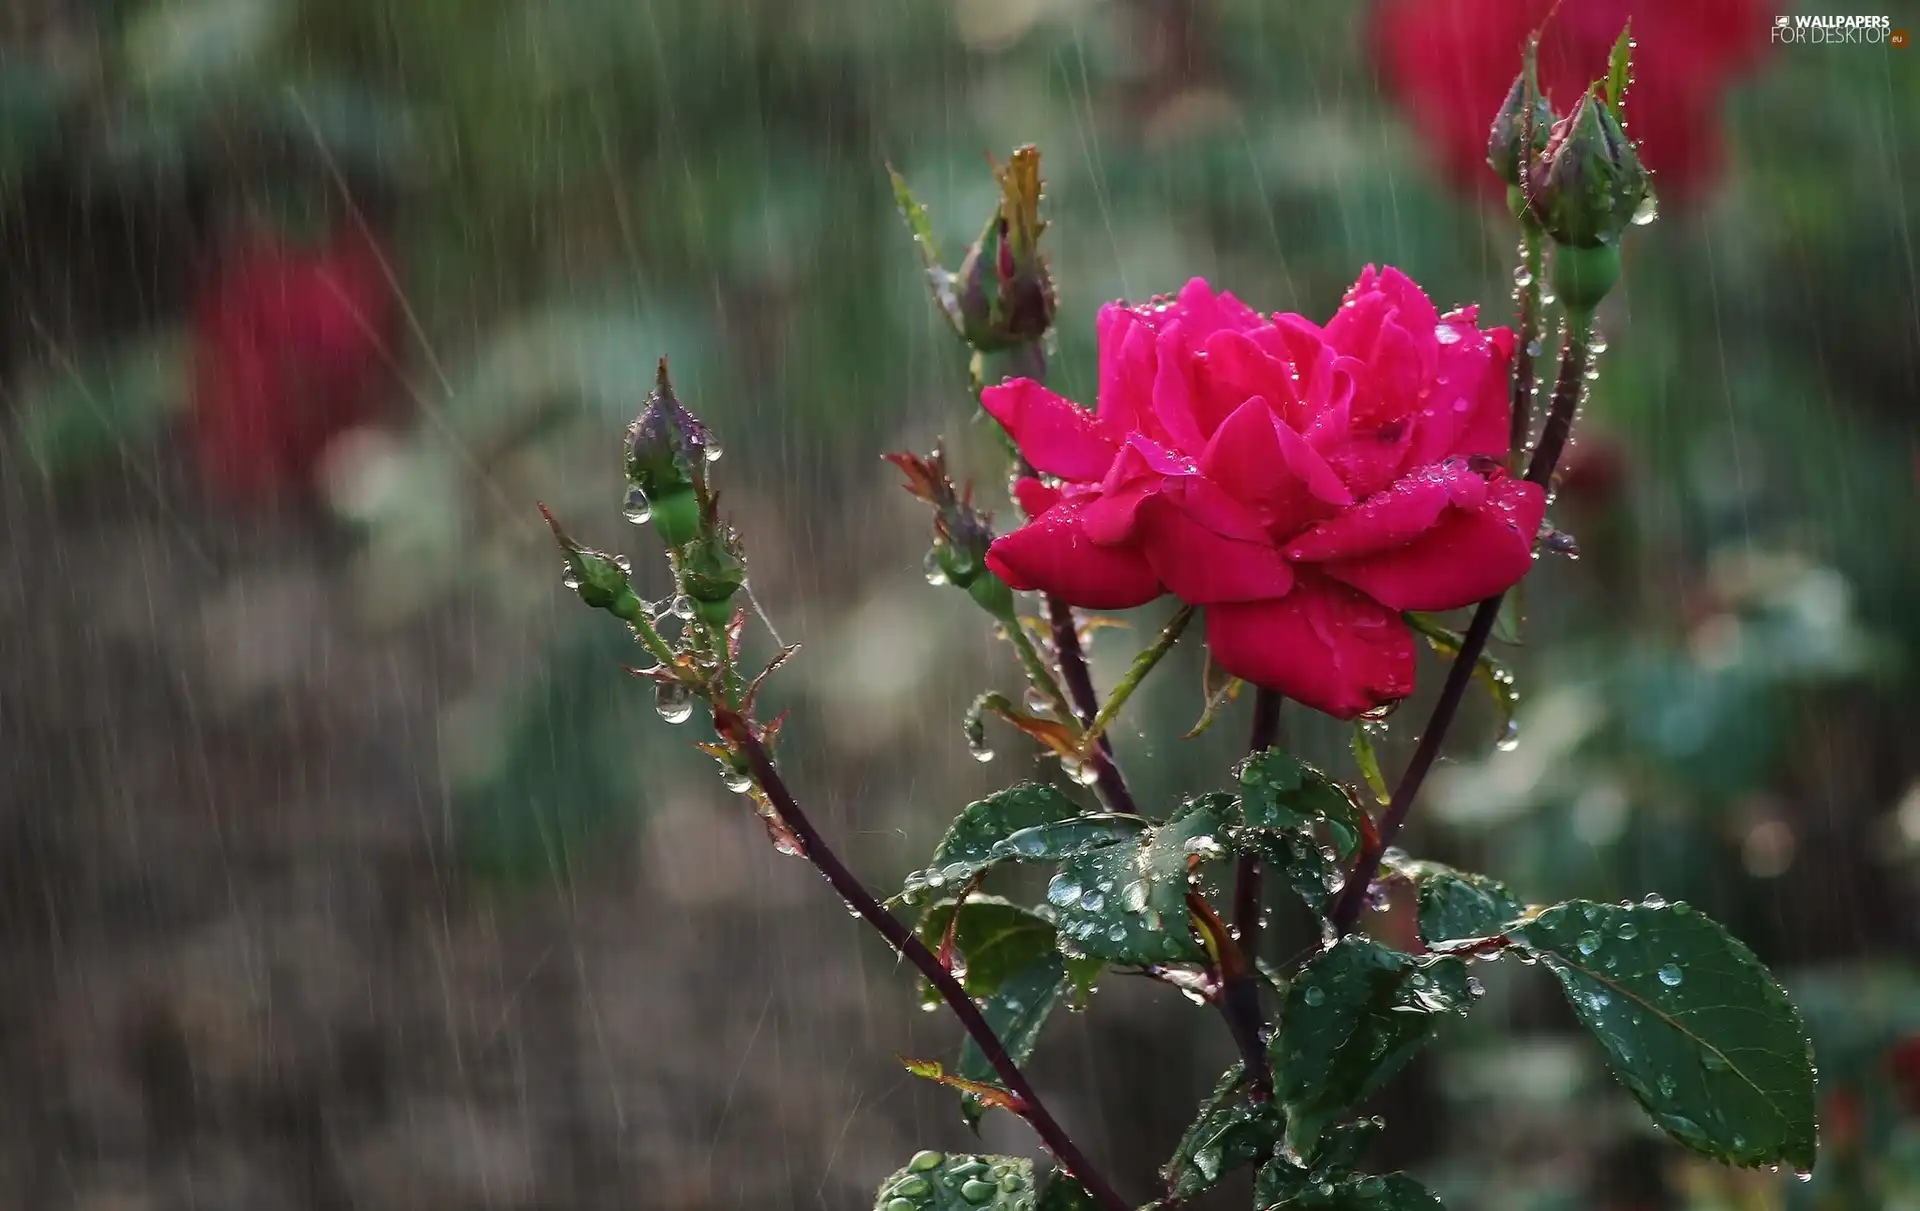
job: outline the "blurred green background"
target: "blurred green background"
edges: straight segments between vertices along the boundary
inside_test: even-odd
[[[1515,238],[1509,223],[1444,187],[1366,59],[1366,6],[1184,0],[12,0],[0,8],[0,510],[0,1206],[107,1208],[856,1208],[913,1147],[964,1144],[950,1099],[901,1075],[889,1056],[949,1047],[951,1025],[912,1012],[910,982],[801,865],[778,857],[684,730],[660,724],[616,629],[566,598],[536,499],[665,590],[650,534],[621,520],[617,440],[664,352],[684,397],[725,442],[717,477],[748,542],[756,601],[799,657],[773,686],[796,783],[874,886],[898,880],[962,802],[1029,769],[1010,738],[989,767],[967,760],[958,717],[974,693],[1018,678],[963,595],[924,584],[925,518],[877,455],[947,437],[957,464],[999,500],[999,447],[970,411],[963,354],[935,315],[881,165],[910,178],[956,260],[996,198],[986,154],[1040,144],[1059,310],[1055,385],[1090,401],[1095,307],[1206,276],[1258,306],[1326,316],[1365,262],[1396,263],[1446,304],[1505,307]],[[1920,53],[1873,46],[1779,49],[1724,99],[1730,152],[1719,188],[1630,238],[1625,281],[1599,319],[1610,345],[1554,517],[1581,545],[1528,580],[1520,745],[1495,752],[1490,713],[1463,722],[1409,845],[1501,875],[1531,899],[1685,897],[1721,918],[1793,985],[1814,1030],[1825,1106],[1822,1170],[1810,1185],[1694,1164],[1652,1133],[1527,971],[1493,969],[1484,1008],[1387,1092],[1385,1163],[1411,1166],[1462,1208],[1920,1207],[1920,713],[1920,530],[1915,524],[1920,317],[1913,239]],[[1118,979],[1045,1041],[1036,1074],[1078,1135],[1139,1191],[1230,1053],[1216,1020]],[[1195,650],[1155,679],[1118,739],[1137,788],[1156,803],[1223,781],[1245,720],[1181,743],[1201,703]],[[1293,718],[1301,749],[1352,778],[1341,729]],[[1109,685],[1153,617],[1095,641],[1096,673]],[[1416,699],[1379,738],[1396,770],[1425,711]],[[993,1147],[1030,1148],[1014,1124],[988,1123]]]

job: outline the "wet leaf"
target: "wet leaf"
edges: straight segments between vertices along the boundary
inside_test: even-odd
[[[1026,1158],[922,1151],[880,1185],[873,1211],[1034,1211],[1036,1195],[1032,1161]]]
[[[1054,954],[1055,930],[1053,924],[1031,910],[996,896],[971,896],[959,912],[954,936],[955,948],[964,959],[963,987],[974,997],[988,997],[997,991],[1006,981],[1041,958]],[[956,899],[945,899],[927,908],[915,930],[923,942],[936,951],[955,915]],[[922,1001],[931,1005],[940,999],[930,986],[923,986]]]
[[[1018,1112],[1022,1104],[1016,1095],[994,1083],[962,1076],[956,1072],[949,1072],[941,1062],[901,1056],[899,1061],[909,1073],[920,1078],[958,1090],[987,1106],[1003,1108]]]
[[[1816,1150],[1814,1063],[1803,1022],[1783,991],[1747,947],[1689,905],[1611,905],[1572,900],[1506,932],[1518,947],[1546,965],[1558,979],[1578,1017],[1602,1046],[1615,1073],[1660,1126],[1682,1144],[1723,1162],[1743,1166],[1786,1164],[1805,1172],[1813,1167]]]
[[[1169,822],[1149,829],[1136,838],[1086,851],[1064,862],[1046,891],[1061,932],[1061,947],[1070,953],[1113,963],[1140,964],[1203,960],[1206,954],[1189,929],[1186,899],[1190,860],[1224,856],[1227,848],[1222,836],[1230,802],[1224,796],[1207,796],[1190,803]]]
[[[1038,1211],[1100,1211],[1099,1203],[1076,1178],[1063,1170],[1056,1169],[1049,1178],[1039,1200]]]
[[[1282,1126],[1281,1115],[1272,1100],[1254,1101],[1243,1080],[1244,1066],[1236,1063],[1222,1076],[1177,1145],[1174,1155],[1160,1170],[1169,1192],[1175,1199],[1186,1200],[1214,1186],[1226,1172],[1257,1163],[1274,1151]]]
[[[1524,915],[1525,907],[1504,884],[1487,876],[1424,864],[1431,872],[1418,877],[1419,897],[1418,926],[1421,939],[1430,947],[1443,942],[1498,935],[1504,926]]]
[[[1378,756],[1366,723],[1357,720],[1352,727],[1351,749],[1363,779],[1378,804],[1385,807],[1391,801],[1391,793],[1380,767]]]
[[[1237,699],[1245,683],[1229,674],[1214,661],[1210,649],[1207,649],[1203,670],[1203,711],[1197,722],[1182,738],[1192,740],[1209,729],[1223,709]]]
[[[1046,953],[1000,983],[981,1003],[981,1012],[1015,1064],[1024,1064],[1032,1055],[1044,1026],[1069,989],[1067,962],[1059,953]],[[959,1077],[999,1088],[996,1073],[975,1041],[969,1037],[962,1045],[955,1072]],[[985,1110],[998,1103],[968,1090],[962,1096],[962,1114],[975,1127]],[[1054,940],[1050,929],[1047,942]]]
[[[1616,120],[1625,124],[1624,95],[1631,79],[1631,57],[1633,45],[1630,21],[1622,29],[1610,53],[1605,88],[1607,102]]]
[[[1082,809],[1057,786],[1026,781],[967,805],[956,817],[937,846],[927,868],[906,878],[903,895],[911,896],[927,888],[957,887],[1001,860],[1041,860],[1052,856],[1042,835],[1039,852],[1029,854],[999,845],[1028,830],[1082,818]],[[1132,824],[1130,817],[1102,817],[1117,836],[1135,831],[1145,823]],[[1062,833],[1063,846],[1071,837],[1085,838],[1081,833]],[[1033,837],[1021,842],[1033,849]]]
[[[1361,1211],[1444,1211],[1444,1203],[1422,1183],[1403,1173],[1347,1177],[1339,1181],[1320,1183],[1309,1181],[1303,1172],[1277,1159],[1262,1170],[1256,1183],[1255,1206],[1259,1211]]]
[[[1287,1140],[1297,1154],[1312,1155],[1321,1134],[1335,1119],[1373,1094],[1425,1044],[1442,1016],[1462,1011],[1471,1003],[1464,961],[1444,956],[1418,959],[1362,937],[1349,935],[1303,966],[1288,989],[1281,1026],[1270,1047],[1278,1095],[1288,1113]]]
[[[1484,650],[1475,662],[1474,679],[1487,690],[1497,713],[1497,734],[1504,738],[1512,732],[1515,714],[1518,708],[1519,698],[1513,674],[1489,652]],[[1441,625],[1430,614],[1408,613],[1403,616],[1412,628],[1426,639],[1436,653],[1451,658],[1459,653],[1463,641],[1460,634]],[[1508,603],[1517,603],[1517,599],[1511,592],[1503,602],[1503,614]]]
[[[1342,854],[1351,854],[1362,829],[1361,810],[1343,787],[1312,766],[1283,751],[1271,748],[1249,758],[1241,767],[1238,780],[1244,825],[1252,828],[1283,832],[1307,829],[1322,819],[1329,822]]]

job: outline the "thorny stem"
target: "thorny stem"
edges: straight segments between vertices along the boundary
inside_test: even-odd
[[[630,595],[622,599],[610,612],[628,624],[652,656],[665,668],[673,668],[676,656],[654,628],[647,612],[646,604],[638,599],[637,595]],[[633,601],[631,606],[625,605],[629,597]]]
[[[1260,942],[1263,874],[1261,860],[1256,854],[1244,853],[1237,859],[1233,895],[1233,943],[1241,957],[1236,971],[1223,971],[1224,982],[1219,999],[1220,1008],[1242,1053],[1243,1063],[1257,1098],[1271,1097],[1272,1081],[1264,1045],[1266,1022],[1257,976],[1257,962]],[[1279,743],[1283,695],[1261,687],[1257,692],[1248,752],[1255,755]]]
[[[744,716],[720,707],[714,712],[715,729],[743,752],[758,784],[801,844],[804,857],[823,874],[842,899],[881,934],[894,949],[916,967],[942,997],[1017,1102],[1021,1112],[1063,1168],[1070,1172],[1107,1211],[1130,1211],[1130,1207],[1101,1174],[1097,1172],[1040,1099],[958,980],[907,927],[889,913],[857,879],[827,844],[788,789],[763,744],[754,735]]]
[[[1079,642],[1077,626],[1071,606],[1053,595],[1044,597],[1049,617],[1053,642],[1063,677],[1082,725],[1090,727],[1098,714],[1099,700]],[[1102,734],[1087,759],[1094,765],[1097,790],[1111,811],[1139,815],[1129,788],[1114,759],[1109,739]]]
[[[1354,928],[1384,852],[1399,832],[1436,758],[1494,626],[1505,592],[1483,601],[1474,614],[1415,751],[1394,792],[1374,838],[1367,838],[1329,919],[1342,936]],[[1527,468],[1526,480],[1547,489],[1567,441],[1583,391],[1588,363],[1591,314],[1570,314],[1549,412]]]
[[[1179,639],[1192,618],[1196,607],[1183,604],[1165,626],[1155,642],[1138,655],[1088,727],[1085,743],[1104,738],[1107,730],[1144,679]]]

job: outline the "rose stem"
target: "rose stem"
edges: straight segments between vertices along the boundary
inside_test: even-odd
[[[1098,714],[1100,704],[1080,643],[1072,606],[1049,594],[1045,600],[1051,626],[1051,634],[1063,677],[1082,726],[1090,728]],[[1139,815],[1130,790],[1114,758],[1109,738],[1103,733],[1088,758],[1095,766],[1097,790],[1111,811]]]
[[[1238,971],[1222,988],[1220,1002],[1222,1011],[1240,1047],[1255,1091],[1264,1096],[1271,1095],[1271,1078],[1261,1037],[1265,1027],[1265,1015],[1261,1006],[1257,968],[1260,941],[1263,873],[1261,860],[1257,854],[1243,853],[1237,859],[1233,896],[1233,936],[1243,958]],[[1282,694],[1261,687],[1256,693],[1249,749],[1255,755],[1280,743]]]
[[[1377,841],[1363,847],[1328,920],[1343,935],[1353,930],[1385,848],[1392,844],[1435,761],[1498,616],[1504,592],[1482,602],[1474,614],[1420,740],[1379,824]],[[1589,356],[1590,315],[1571,315],[1548,415],[1524,478],[1545,488],[1549,484],[1566,443],[1583,392]]]
[[[839,859],[792,796],[767,751],[742,716],[724,707],[715,707],[714,728],[746,756],[757,783],[801,844],[804,857],[827,879],[837,893],[901,955],[917,967],[956,1016],[1018,1104],[1019,1110],[1062,1166],[1073,1175],[1107,1211],[1130,1211],[1130,1206],[1095,1169],[1042,1102],[959,981],[914,934],[884,908]]]

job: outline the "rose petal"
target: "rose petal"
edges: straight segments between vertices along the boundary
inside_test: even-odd
[[[1275,417],[1264,398],[1255,396],[1233,412],[1215,432],[1199,463],[1204,477],[1252,508],[1272,534],[1288,535],[1331,513],[1333,507],[1349,506],[1353,500],[1337,476],[1306,440]]]
[[[1451,456],[1482,455],[1504,459],[1509,444],[1510,368],[1514,337],[1510,329],[1477,330],[1471,310],[1443,319],[1441,327],[1454,335],[1442,344],[1434,380],[1421,413],[1414,418],[1415,436],[1407,456],[1409,465],[1423,465]]]
[[[1013,588],[1046,591],[1075,606],[1098,609],[1122,609],[1143,604],[1161,594],[1160,584],[1147,560],[1135,547],[1099,545],[1086,535],[1079,516],[1086,501],[1069,498],[1014,532],[996,539],[987,552],[987,565]]]
[[[982,407],[1001,424],[1030,463],[1039,471],[1073,481],[1099,481],[1118,450],[1119,436],[1109,424],[1069,400],[1050,391],[1033,380],[1021,378],[981,391]]]
[[[1485,498],[1477,509],[1457,503],[1443,510],[1436,524],[1407,545],[1374,555],[1319,564],[1319,571],[1350,585],[1394,610],[1445,610],[1461,607],[1501,593],[1523,578],[1532,566],[1532,547],[1544,513],[1546,496],[1540,486],[1501,474],[1488,483]]]
[[[1090,537],[1102,544],[1114,544],[1131,540],[1137,510],[1144,500],[1159,491],[1166,478],[1193,473],[1193,461],[1175,454],[1140,433],[1128,436],[1101,483],[1101,491],[1097,498],[1089,500],[1083,514],[1083,523]]]
[[[1317,562],[1361,557],[1402,547],[1434,526],[1449,503],[1476,510],[1486,498],[1486,481],[1463,461],[1455,460],[1422,468],[1360,502],[1357,506],[1308,530],[1286,544],[1287,557],[1297,562]]]
[[[1100,308],[1096,323],[1099,354],[1098,387],[1098,415],[1118,432],[1142,430],[1151,413],[1151,385],[1154,372],[1154,341],[1150,327],[1125,303],[1109,303]]]
[[[1191,355],[1186,348],[1187,336],[1180,321],[1176,320],[1160,330],[1156,349],[1157,364],[1153,387],[1153,414],[1165,429],[1171,445],[1182,451],[1197,452],[1204,448],[1206,439],[1199,426],[1194,411],[1194,394],[1189,374]]]
[[[1344,720],[1407,696],[1413,689],[1415,660],[1412,634],[1397,613],[1339,583],[1309,573],[1300,575],[1292,592],[1278,599],[1212,605],[1207,610],[1208,643],[1214,659],[1229,673]]]
[[[1063,496],[1061,489],[1033,477],[1024,476],[1017,479],[1011,493],[1024,515],[1029,518],[1036,518],[1057,504]]]
[[[1290,591],[1295,574],[1276,548],[1263,537],[1256,539],[1236,538],[1221,534],[1164,494],[1151,498],[1141,510],[1139,532],[1143,551],[1166,589],[1185,602],[1198,605],[1276,597]]]

